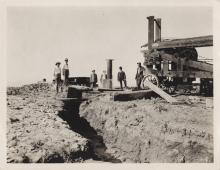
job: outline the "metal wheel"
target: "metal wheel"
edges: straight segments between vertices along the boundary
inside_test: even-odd
[[[196,61],[198,60],[198,54],[196,49],[194,48],[180,48],[178,51],[179,55],[181,58],[185,58]]]
[[[145,75],[142,81],[142,88],[144,89],[148,88],[146,84],[147,81],[149,81],[154,84],[154,85],[159,86],[159,80],[157,76],[153,74],[148,74],[146,75]]]

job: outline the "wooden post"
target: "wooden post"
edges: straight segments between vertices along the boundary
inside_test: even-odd
[[[148,49],[151,50],[152,49],[152,45],[154,42],[154,16],[149,16],[148,18],[147,16],[148,22]]]
[[[156,41],[161,41],[161,18],[157,18],[155,21],[155,41],[158,42]]]
[[[163,61],[163,71],[162,69],[163,74],[165,74],[169,72],[169,61],[167,60],[168,61]]]

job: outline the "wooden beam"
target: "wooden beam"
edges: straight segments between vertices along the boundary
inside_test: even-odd
[[[177,39],[173,39],[165,41],[163,41],[155,43],[152,44],[152,48],[155,49],[161,49],[170,48],[187,47],[204,47],[213,46],[213,37],[212,35],[208,35],[208,36],[195,37],[189,38]]]
[[[93,89],[89,87],[85,86],[75,85],[72,85],[68,86],[68,89],[74,89],[82,91],[92,91]]]
[[[138,91],[128,91],[118,92],[113,94],[113,100],[116,101],[124,101],[135,100],[139,99],[148,98],[148,99],[154,96],[156,97],[157,95],[151,90],[140,90]]]
[[[158,76],[162,76],[175,77],[180,77],[195,78],[213,78],[213,74],[212,72],[200,71],[169,71],[165,73],[160,72],[159,71]]]
[[[102,88],[98,88],[98,91],[102,92],[107,91],[124,91],[121,89],[114,89]]]
[[[182,65],[186,65],[192,68],[194,68],[205,71],[212,72],[213,72],[213,65],[208,63],[197,61],[189,60],[186,62],[183,61],[186,60],[182,58],[180,62],[179,59],[172,55],[168,54],[162,54],[161,56],[162,60],[167,60],[171,61],[175,63],[177,63],[181,62]]]
[[[172,104],[179,104],[180,102],[178,101],[173,97],[168,94],[158,87],[149,81],[146,81],[145,84],[147,86],[157,94],[163,98],[167,101]]]

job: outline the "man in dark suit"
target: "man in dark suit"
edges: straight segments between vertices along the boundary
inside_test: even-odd
[[[96,75],[95,70],[92,70],[92,75],[91,73],[90,80],[91,88],[93,88],[97,86],[97,83],[96,85],[98,78],[97,77],[97,73]]]
[[[144,74],[145,68],[141,66],[141,63],[139,62],[136,64],[138,65],[137,72],[135,77],[138,90],[139,89],[141,89],[141,83],[144,76]]]
[[[117,76],[119,83],[120,81],[120,86],[122,90],[123,88],[122,82],[124,82],[125,89],[126,87],[127,89],[126,79],[126,75],[124,71],[123,72],[121,65],[119,68],[118,76]]]

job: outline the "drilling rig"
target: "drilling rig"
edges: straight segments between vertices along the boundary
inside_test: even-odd
[[[156,18],[152,16],[147,17],[148,21],[148,43],[141,46],[144,59],[144,64],[146,67],[145,75],[142,81],[142,88],[147,88],[147,82],[150,82],[169,93],[173,93],[181,90],[185,92],[189,92],[196,91],[202,94],[213,95],[213,65],[207,62],[199,61],[197,52],[196,48],[208,47],[213,46],[213,36],[211,35],[178,39],[166,39],[162,40],[161,35],[161,18]],[[193,82],[199,82],[196,84]]]

